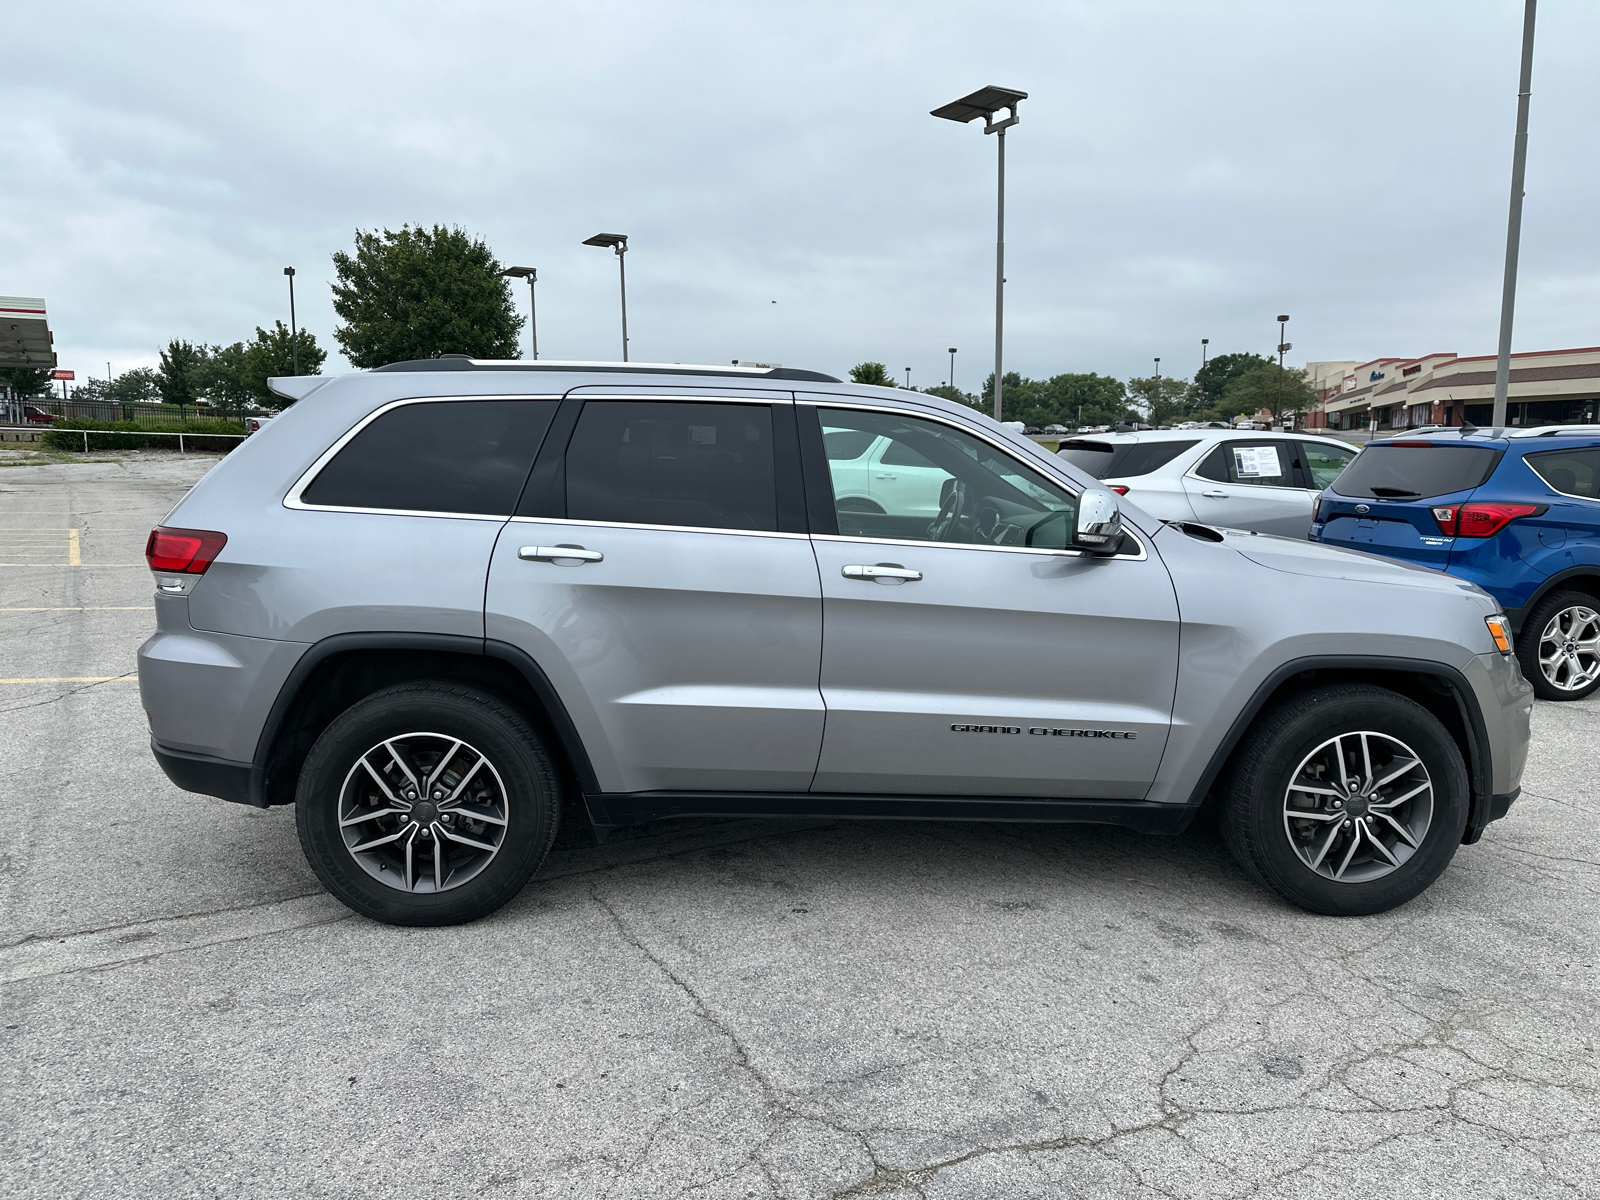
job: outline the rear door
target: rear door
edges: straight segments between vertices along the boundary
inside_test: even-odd
[[[1203,523],[1302,538],[1310,532],[1311,501],[1300,461],[1298,443],[1289,439],[1233,438],[1221,442],[1184,477],[1184,487],[1197,518]]]
[[[804,791],[812,781],[822,737],[823,707],[817,680],[822,628],[817,567],[805,532],[792,402],[638,398],[567,400],[518,510],[495,546],[486,601],[486,636],[520,647],[545,669],[585,742],[603,791]]]

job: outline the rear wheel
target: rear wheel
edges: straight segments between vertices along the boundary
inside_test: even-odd
[[[1352,684],[1328,686],[1296,696],[1260,720],[1246,737],[1225,789],[1219,817],[1224,840],[1240,866],[1284,898],[1309,911],[1333,915],[1357,915],[1381,912],[1402,905],[1426,889],[1448,865],[1460,841],[1468,813],[1468,780],[1458,747],[1438,719],[1415,702],[1381,687]]]
[[[1585,698],[1600,688],[1600,600],[1583,592],[1561,591],[1545,598],[1528,614],[1517,641],[1517,655],[1523,671],[1540,698],[1552,700],[1573,700]]]
[[[554,837],[560,808],[555,766],[537,734],[514,709],[486,693],[447,683],[414,683],[387,688],[361,700],[335,719],[317,740],[302,769],[296,798],[298,831],[310,865],[332,893],[356,912],[393,925],[442,925],[470,921],[494,911],[518,893],[542,861]]]

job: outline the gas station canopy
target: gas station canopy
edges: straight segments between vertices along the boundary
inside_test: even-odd
[[[57,365],[57,357],[53,350],[53,336],[48,328],[44,299],[0,296],[0,367],[14,367],[54,369]]]

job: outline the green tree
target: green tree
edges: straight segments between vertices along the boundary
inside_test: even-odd
[[[1188,406],[1190,412],[1196,415],[1217,410],[1230,384],[1239,376],[1263,366],[1273,365],[1273,360],[1255,353],[1242,352],[1218,355],[1210,359],[1206,366],[1196,373]]]
[[[49,390],[52,377],[51,369],[17,367],[15,368],[0,368],[0,384],[8,384],[19,397],[26,398],[40,395]]]
[[[189,378],[191,393],[224,411],[238,411],[254,398],[245,381],[244,374],[246,351],[243,341],[226,346],[214,345],[208,348],[202,348],[200,356],[190,369]]]
[[[1152,376],[1130,378],[1127,383],[1127,391],[1135,405],[1142,407],[1144,416],[1148,423],[1157,427],[1168,425],[1185,414],[1191,386],[1188,381],[1171,377]]]
[[[1285,415],[1310,411],[1316,404],[1316,393],[1307,380],[1303,369],[1280,368],[1273,362],[1244,373],[1233,380],[1223,397],[1223,407],[1228,411],[1252,416],[1263,409],[1270,412],[1275,423]]]
[[[1028,423],[1037,425],[1060,424],[1071,428],[1107,424],[1135,416],[1129,406],[1125,384],[1113,377],[1090,373],[1064,373],[1052,377],[1035,388],[1036,406],[1027,418]]]
[[[161,398],[159,376],[154,369],[145,367],[131,369],[118,375],[109,388],[109,398],[113,401],[124,405],[160,403]]]
[[[964,392],[950,385],[941,385],[924,389],[925,394],[940,397],[970,407],[976,408],[979,403],[979,398],[973,394]]]
[[[858,384],[877,386],[895,387],[896,383],[884,363],[867,361],[860,363],[850,368],[849,374],[852,381]]]
[[[316,344],[314,336],[302,328],[295,340],[297,346],[292,349],[290,330],[279,319],[270,331],[257,327],[255,336],[244,348],[238,379],[243,391],[257,403],[265,406],[282,407],[294,402],[272,392],[267,384],[271,377],[294,375],[293,352],[298,354],[299,374],[304,375],[318,375],[327,353]]]
[[[158,385],[163,402],[176,405],[190,405],[194,403],[196,394],[192,378],[195,367],[205,356],[205,347],[174,339],[170,341],[166,350],[160,352],[160,367],[158,373]]]
[[[355,232],[355,254],[335,253],[334,309],[345,324],[335,329],[334,337],[353,366],[365,368],[456,352],[480,358],[517,359],[521,318],[515,313],[509,281],[500,276],[501,266],[484,242],[459,229],[436,225],[431,229],[406,225],[399,231]]]

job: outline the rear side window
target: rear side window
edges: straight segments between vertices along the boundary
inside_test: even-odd
[[[1543,452],[1524,455],[1528,465],[1554,490],[1570,495],[1600,500],[1600,448],[1584,448]]]
[[[1330,486],[1357,454],[1355,447],[1336,446],[1318,442],[1303,442],[1301,446],[1305,464],[1311,478],[1311,486],[1320,489]]]
[[[1134,443],[1110,443],[1080,438],[1062,443],[1057,455],[1097,479],[1133,477],[1147,474],[1169,463],[1197,444],[1197,440],[1168,440]]]
[[[345,445],[302,492],[301,501],[311,505],[502,516],[512,513],[558,402],[554,400],[433,401],[404,405],[378,416]]]
[[[627,401],[591,401],[584,406],[566,454],[566,515],[573,519],[624,523],[776,531],[776,492],[770,408],[763,405]]]
[[[1361,498],[1428,498],[1474,489],[1489,478],[1503,451],[1485,446],[1464,446],[1447,443],[1398,445],[1375,442],[1367,445],[1331,486],[1338,495]]]

